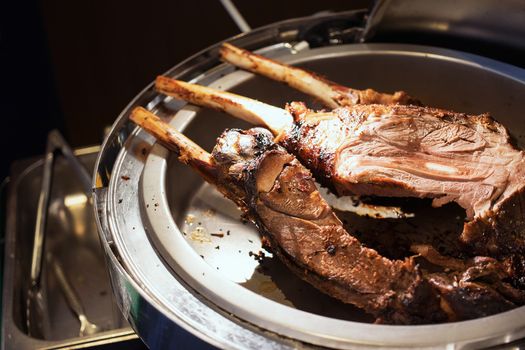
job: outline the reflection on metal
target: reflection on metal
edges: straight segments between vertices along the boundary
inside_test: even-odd
[[[88,198],[85,194],[81,193],[77,194],[74,194],[66,195],[64,199],[64,203],[66,207],[71,207],[69,208],[85,205],[88,200]]]
[[[448,31],[450,27],[450,23],[441,21],[432,21],[428,23],[428,24],[431,29],[437,32],[446,32]]]
[[[357,197],[348,196],[342,197],[338,197],[334,195],[325,188],[318,186],[320,193],[330,205],[332,207],[340,211],[351,212],[361,216],[367,216],[379,219],[395,219],[410,218],[416,216],[412,213],[408,213],[402,210],[400,207],[390,206],[375,205],[364,203]]]
[[[250,225],[241,225],[238,208],[221,194],[212,186],[204,184],[196,193],[187,208],[185,218],[194,218],[190,220],[185,220],[180,226],[184,239],[204,260],[208,264],[214,268],[228,280],[238,283],[243,283],[249,281],[253,278],[259,263],[248,254],[256,255],[262,248],[259,235],[255,228]],[[204,230],[204,239],[195,239],[191,234],[199,229]],[[272,256],[267,252],[266,255]]]
[[[474,42],[484,54],[504,57],[500,53],[513,51],[517,54],[510,60],[515,64],[523,66],[522,54],[525,49],[525,25],[524,0],[507,0],[503,2],[496,0],[477,0],[474,7],[472,0],[451,0],[431,1],[409,0],[383,0],[376,1],[366,25],[366,29],[363,36],[364,41],[374,41],[379,42],[386,37],[398,40],[420,40],[424,38],[444,44],[443,39],[449,42],[464,43],[469,46]]]

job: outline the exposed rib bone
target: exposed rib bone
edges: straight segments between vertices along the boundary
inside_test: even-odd
[[[212,161],[211,155],[191,140],[162,120],[154,114],[141,107],[137,107],[131,113],[130,118],[132,121],[146,130],[165,146],[179,154],[179,160],[184,163],[189,165],[196,169],[209,183],[216,183],[215,167]]]
[[[352,89],[338,84],[309,71],[283,64],[226,43],[221,48],[220,53],[223,60],[231,64],[254,73],[262,75],[274,80],[285,83],[295,89],[319,99],[323,104],[330,108],[350,106],[357,104],[421,104],[401,90],[392,94],[381,93],[370,89],[362,90]]]
[[[262,125],[270,129],[275,136],[284,131],[286,127],[290,126],[293,122],[291,114],[286,110],[238,95],[194,84],[184,82],[168,78],[160,75],[156,80],[156,90],[170,96],[181,99],[196,105],[212,108],[232,115],[255,125]]]

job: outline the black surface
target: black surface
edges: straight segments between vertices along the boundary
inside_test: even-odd
[[[0,290],[3,290],[3,282],[4,260],[5,242],[6,220],[7,194],[7,188],[9,184],[9,178],[6,178],[4,181],[0,182]],[[0,302],[0,315],[3,307],[3,303]]]
[[[45,148],[46,139],[48,131],[54,128],[62,130],[64,125],[60,107],[57,99],[53,68],[49,59],[45,33],[43,29],[42,18],[38,6],[38,2],[34,0],[26,1],[4,1],[0,6],[0,70],[1,82],[0,103],[1,129],[0,145],[2,152],[0,167],[0,180],[8,174],[9,165],[13,160],[43,153]]]

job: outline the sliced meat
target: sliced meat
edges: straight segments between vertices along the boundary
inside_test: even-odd
[[[467,211],[467,220],[460,238],[474,254],[489,255],[497,257],[525,251],[525,154],[511,146],[508,134],[504,127],[486,115],[473,116],[436,109],[413,106],[356,105],[351,108],[338,108],[331,112],[312,112],[301,103],[292,103],[288,108],[296,122],[288,131],[280,135],[279,141],[313,171],[317,178],[340,195],[352,194],[397,197],[433,198],[433,206],[439,206],[452,201],[457,203]]]
[[[293,103],[288,107],[288,111],[241,96],[163,77],[157,77],[156,87],[160,92],[200,105],[224,111],[248,122],[267,126],[281,143],[315,174],[317,179],[341,195],[350,194],[399,197],[431,198],[436,207],[454,201],[466,210],[468,220],[459,239],[465,244],[465,250],[477,254],[499,257],[525,253],[525,207],[524,203],[525,155],[510,145],[508,134],[504,127],[486,115],[474,116],[442,110],[408,105],[359,105],[357,100],[348,104],[329,98],[338,108],[331,112],[312,112],[301,103]],[[240,50],[240,58],[247,56]],[[330,86],[326,91],[334,91]]]
[[[249,217],[256,223],[274,253],[296,274],[320,290],[342,301],[362,308],[376,317],[378,322],[401,324],[427,323],[445,321],[445,315],[440,308],[438,295],[423,278],[420,271],[411,258],[404,260],[389,260],[379,255],[375,250],[363,247],[358,240],[343,228],[342,224],[319,193],[309,171],[281,147],[271,143],[272,135],[264,129],[253,129],[248,131],[229,130],[220,137],[212,155],[224,175],[224,179],[245,189],[246,195],[243,201]],[[250,136],[253,142],[248,142]]]

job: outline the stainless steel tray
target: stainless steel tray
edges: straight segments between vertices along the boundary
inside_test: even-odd
[[[391,326],[368,324],[365,314],[314,292],[276,263],[267,271],[261,272],[249,252],[257,253],[261,249],[258,236],[253,228],[238,221],[239,212],[188,169],[181,165],[162,147],[142,131],[135,129],[125,142],[112,164],[99,163],[99,184],[103,183],[102,175],[109,177],[109,187],[100,186],[97,191],[100,228],[117,277],[121,281],[130,279],[140,295],[138,299],[149,303],[170,321],[213,344],[225,347],[258,348],[326,346],[340,348],[478,348],[511,341],[525,336],[525,307],[477,320],[437,325],[413,326]],[[269,48],[267,52],[286,62],[298,64],[348,86],[360,88],[371,87],[381,91],[405,90],[430,105],[473,113],[491,112],[494,117],[508,127],[520,146],[525,145],[525,124],[520,97],[525,95],[525,72],[514,67],[464,53],[421,46],[362,44],[304,50],[292,55],[282,45]],[[225,127],[248,126],[221,114],[190,107],[178,112],[183,104],[154,94],[149,87],[125,110],[114,131],[126,136],[133,126],[121,127],[135,104],[145,105],[163,117],[173,118],[171,123],[208,150]],[[282,85],[222,65],[200,75],[195,81],[227,89],[277,105],[293,100],[314,101]],[[132,313],[134,297],[116,284],[124,312],[132,320],[141,319]],[[138,331],[147,342],[152,330],[138,327]],[[106,174],[100,171],[102,165],[107,169]]]
[[[44,311],[43,328],[46,329],[45,339],[39,339],[29,335],[26,326],[25,297],[30,276],[31,254],[38,200],[42,178],[43,159],[17,161],[13,166],[8,198],[4,280],[3,288],[2,349],[73,348],[85,348],[138,339],[136,335],[123,318],[113,297],[103,254],[98,237],[92,207],[79,180],[63,158],[59,158],[54,165],[55,175],[51,193],[46,236],[45,252],[51,252],[60,260],[66,275],[78,293],[89,318],[101,327],[103,331],[92,336],[79,337],[79,322],[69,308],[54,275],[44,264],[42,293],[46,301],[47,307]],[[78,149],[75,153],[86,167],[92,168],[100,147]]]

